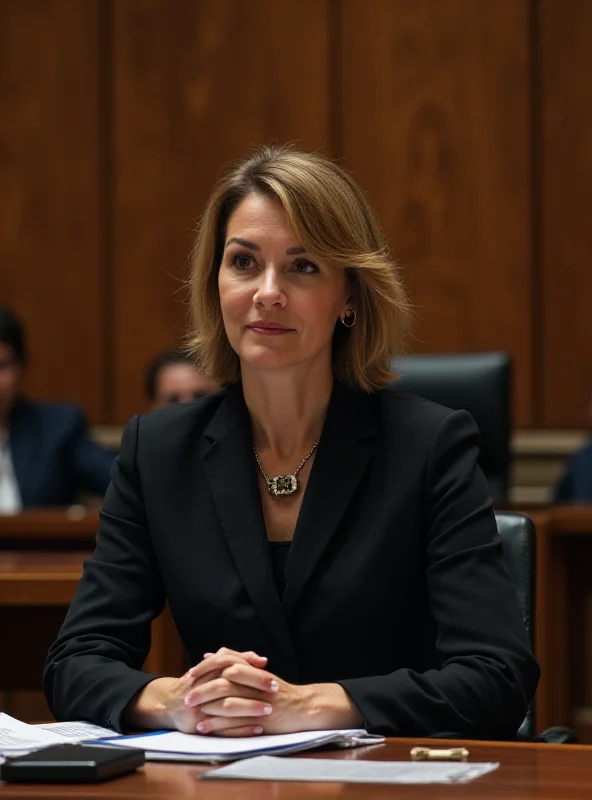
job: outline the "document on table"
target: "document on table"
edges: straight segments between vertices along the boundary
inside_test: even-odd
[[[201,775],[200,779],[222,779],[358,783],[405,784],[427,784],[438,783],[451,784],[466,783],[482,776],[496,769],[500,763],[416,762],[375,761],[328,759],[312,759],[306,758],[288,759],[271,756],[260,756],[211,770]]]
[[[4,713],[0,713],[0,754],[7,755],[23,754],[41,747],[64,743],[64,738],[58,734],[22,722]]]
[[[252,737],[237,737],[229,738],[202,736],[175,732],[158,732],[133,736],[124,736],[113,740],[106,738],[100,741],[109,744],[143,749],[147,760],[189,761],[214,763],[247,758],[255,755],[270,754],[282,755],[323,746],[346,747],[355,747],[372,744],[382,744],[384,737],[369,734],[364,730],[343,730],[308,731],[281,735],[267,735]]]
[[[45,725],[29,725],[4,713],[0,713],[0,755],[7,756],[13,756],[27,753],[43,747],[75,741],[79,742],[103,738],[107,735],[114,738],[118,735],[113,731],[83,722],[59,723],[52,723]]]
[[[57,733],[69,740],[85,741],[108,737],[111,738],[119,736],[115,731],[91,723],[76,721],[72,722],[60,722],[41,724],[33,727]]]

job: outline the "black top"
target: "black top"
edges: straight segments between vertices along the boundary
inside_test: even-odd
[[[284,593],[286,585],[286,567],[291,545],[291,541],[270,541],[269,546],[274,580],[278,597],[281,599]]]
[[[262,510],[250,423],[240,382],[216,394],[133,418],[126,427],[102,511],[94,556],[87,560],[72,605],[45,664],[43,688],[56,719],[83,719],[122,731],[125,705],[154,677],[141,671],[150,643],[150,625],[167,600],[192,664],[222,647],[254,651],[268,658],[267,670],[294,684],[337,682],[349,693],[370,732],[409,737],[511,738],[523,720],[540,674],[530,649],[517,597],[508,573],[485,479],[477,464],[479,434],[470,415],[387,389],[367,394],[335,384],[316,455],[305,490],[288,559],[285,592],[278,598]]]

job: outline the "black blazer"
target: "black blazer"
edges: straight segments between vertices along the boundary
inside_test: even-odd
[[[251,649],[269,658],[269,669],[292,683],[339,682],[352,697],[370,731],[403,736],[511,737],[521,722],[537,685],[538,667],[530,651],[517,600],[506,569],[485,480],[477,465],[478,433],[469,415],[388,390],[366,395],[335,385],[318,450],[310,475],[287,564],[287,585],[282,600],[277,597],[263,519],[249,421],[240,383],[214,395],[130,420],[103,508],[94,557],[85,563],[84,573],[58,639],[49,651],[44,673],[45,694],[56,719],[85,719],[121,730],[124,706],[153,676],[139,672],[150,645],[150,624],[167,599],[192,663],[223,646],[241,651]]]
[[[109,485],[112,465],[116,454],[103,449],[90,438],[88,427],[81,409],[74,405],[33,402],[21,396],[15,404],[9,418],[9,442],[15,475],[24,508],[67,505],[75,501],[80,491],[85,490],[95,494],[104,495]]]

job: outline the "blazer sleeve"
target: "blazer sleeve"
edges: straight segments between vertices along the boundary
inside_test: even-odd
[[[432,438],[425,476],[424,496],[425,576],[430,610],[437,627],[437,649],[440,659],[439,668],[420,673],[410,669],[400,669],[390,674],[339,681],[363,716],[368,730],[392,736],[408,735],[453,738],[513,738],[524,717],[538,682],[539,668],[530,649],[519,603],[506,566],[486,482],[478,466],[478,431],[469,414],[460,411],[450,413],[440,424]]]
[[[165,602],[165,590],[149,535],[137,462],[139,417],[135,417],[127,424],[122,441],[121,453],[114,465],[113,478],[102,508],[94,555],[85,562],[82,577],[58,637],[49,650],[44,669],[43,686],[49,706],[57,720],[86,720],[121,731],[123,710],[134,695],[157,676],[140,671],[150,648],[151,622],[162,610]]]
[[[73,483],[76,487],[101,496],[105,495],[111,479],[111,473],[116,453],[103,448],[91,438],[88,425],[82,413],[77,409],[70,439],[68,451],[68,459],[69,469]]]

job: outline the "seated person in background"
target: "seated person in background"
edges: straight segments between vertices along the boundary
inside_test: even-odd
[[[205,375],[196,365],[195,358],[187,352],[180,349],[173,349],[165,352],[157,356],[148,367],[146,378],[146,392],[151,404],[152,410],[177,403],[190,401],[220,390],[220,385]]]
[[[9,514],[31,507],[64,506],[75,502],[80,489],[103,496],[109,484],[111,469],[115,454],[104,450],[91,440],[82,411],[73,405],[33,402],[20,393],[27,358],[24,328],[20,321],[9,308],[0,308],[0,513]]]
[[[592,503],[592,441],[589,441],[579,450],[570,457],[565,471],[555,487],[553,495],[553,503]],[[592,417],[592,399],[588,407]]]
[[[56,719],[84,719],[121,730],[173,728],[192,733],[228,736],[365,726],[370,731],[395,736],[513,738],[534,695],[539,674],[504,557],[486,482],[477,462],[479,433],[469,414],[396,392],[390,365],[408,321],[409,304],[381,230],[359,186],[338,166],[322,156],[281,148],[264,148],[222,177],[207,205],[196,244],[192,280],[196,360],[227,389],[203,398],[133,418],[127,425],[102,512],[94,557],[88,560],[62,629],[48,655],[44,671],[44,691]],[[167,600],[193,666],[181,678],[141,672],[150,644],[150,625]]]

